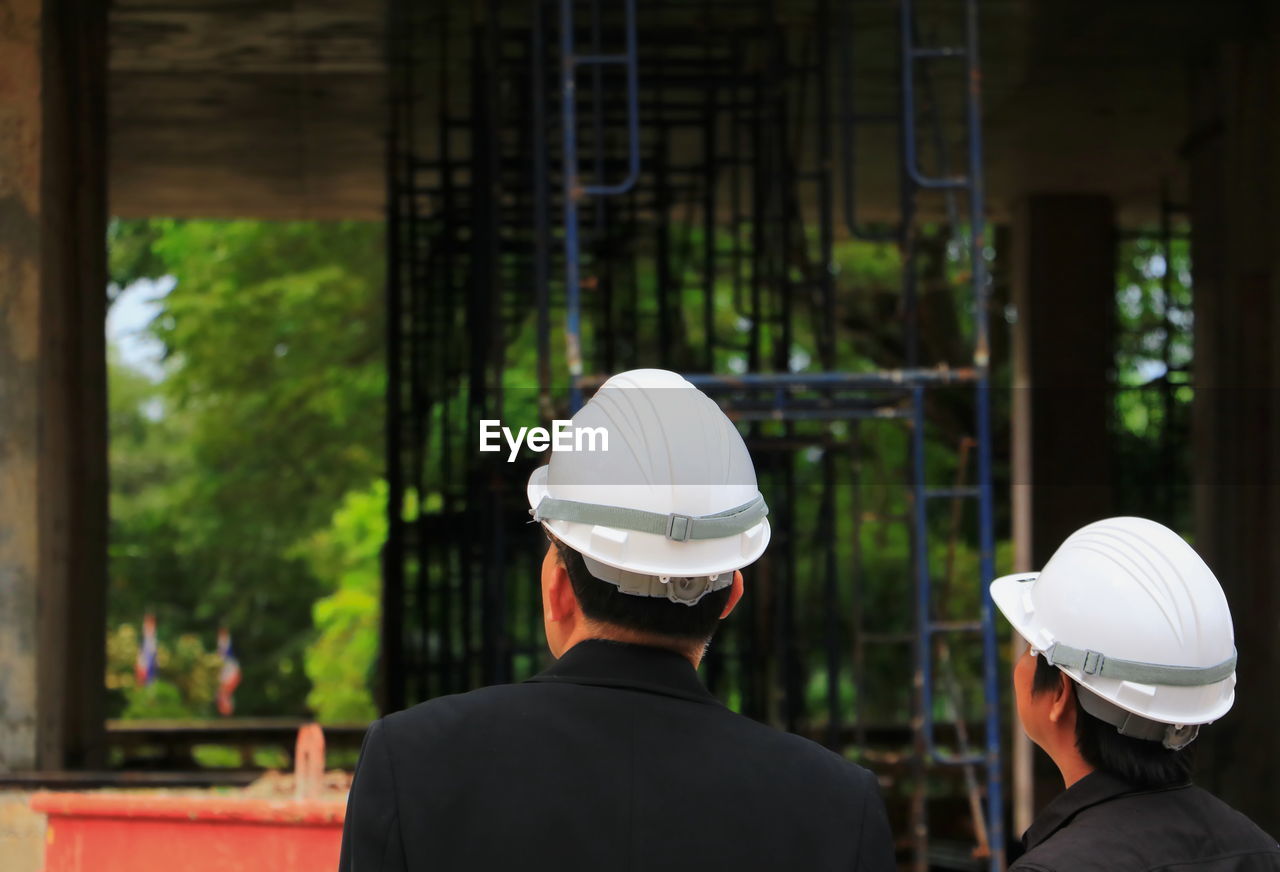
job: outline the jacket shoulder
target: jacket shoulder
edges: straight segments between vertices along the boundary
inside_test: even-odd
[[[823,781],[829,784],[861,793],[873,789],[879,791],[878,779],[871,771],[812,740],[759,722],[737,713],[725,709],[726,718],[731,720],[742,733],[744,739],[757,747],[761,753],[785,763],[788,768],[807,779]]]
[[[403,710],[384,716],[380,721],[384,735],[393,742],[408,738],[421,738],[428,735],[438,736],[451,730],[468,728],[477,718],[509,711],[516,706],[523,707],[522,702],[529,702],[528,685],[493,685],[465,692],[435,697]]]
[[[1156,870],[1280,868],[1280,846],[1246,816],[1200,787],[1189,786],[1173,790],[1136,793],[1084,809],[1062,828],[1010,866],[1010,872],[1084,872],[1121,869]],[[1249,865],[1253,856],[1267,866]]]
[[[557,706],[545,691],[551,685],[523,683],[489,686],[462,693],[437,697],[381,719],[383,737],[393,745],[442,740],[459,733],[471,733],[481,722],[490,724],[516,715],[524,722]],[[863,792],[872,787],[878,790],[878,782],[870,771],[810,740],[753,720],[726,708],[696,705],[701,717],[711,717],[703,724],[720,738],[785,763],[786,769],[811,781]]]

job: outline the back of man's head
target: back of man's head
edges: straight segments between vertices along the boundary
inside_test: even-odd
[[[1034,739],[1037,732],[1061,753],[1065,776],[1076,753],[1092,768],[1106,771],[1139,786],[1154,787],[1185,780],[1190,763],[1185,750],[1201,728],[1227,713],[1234,700],[1236,656],[1232,618],[1224,592],[1208,565],[1178,533],[1148,518],[1118,517],[1096,521],[1077,530],[1062,543],[1039,573],[1022,573],[997,579],[991,585],[992,599],[1036,654],[1034,676],[1021,682],[1031,697],[1052,701],[1050,708],[1024,707],[1039,722],[1025,725]]]
[[[1194,747],[1170,748],[1160,742],[1123,734],[1114,726],[1090,714],[1079,702],[1079,693],[1087,693],[1072,682],[1073,704],[1075,708],[1075,745],[1081,756],[1093,769],[1106,772],[1140,788],[1154,789],[1182,783],[1189,779]],[[1063,679],[1063,672],[1038,655],[1031,692],[1038,694],[1051,693]]]
[[[549,463],[532,473],[527,491],[532,515],[548,532],[584,619],[641,638],[652,637],[670,642],[706,643],[742,589],[738,570],[759,558],[769,542],[768,509],[758,489],[752,460],[737,429],[713,401],[675,372],[648,369],[625,372],[610,378],[568,424],[571,444],[588,448],[554,452]]]
[[[622,593],[618,588],[591,575],[581,554],[560,542],[552,540],[570,580],[575,597],[584,616],[591,621],[643,637],[680,643],[706,643],[713,637],[731,593],[729,586],[708,593],[692,606],[669,602],[666,598],[646,597]]]

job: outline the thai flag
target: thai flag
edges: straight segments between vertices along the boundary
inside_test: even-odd
[[[221,715],[230,716],[234,711],[234,701],[233,694],[241,679],[241,670],[232,647],[230,633],[226,628],[221,628],[218,635],[217,651],[222,661],[222,666],[220,671],[217,698],[217,708]]]
[[[138,686],[147,686],[155,679],[157,652],[156,620],[153,614],[147,614],[143,621],[143,634],[142,643],[139,648],[135,664],[135,678]]]

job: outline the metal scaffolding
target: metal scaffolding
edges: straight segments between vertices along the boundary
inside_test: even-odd
[[[987,583],[994,575],[988,320],[976,0],[928,4],[883,0],[782,2],[539,0],[458,4],[393,0],[388,44],[394,76],[388,154],[388,540],[384,555],[382,704],[392,710],[431,696],[528,676],[544,662],[537,586],[540,535],[525,519],[524,484],[536,458],[495,464],[474,449],[478,420],[567,417],[609,373],[642,365],[680,370],[741,424],[776,524],[770,552],[749,573],[751,595],[704,661],[711,690],[745,714],[809,736],[880,772],[913,868],[1002,868],[1004,843],[997,649]],[[866,147],[889,136],[897,143],[883,163],[898,166],[895,208],[865,203],[860,166]],[[881,253],[897,272],[891,294],[840,270],[849,245]],[[891,75],[882,72],[864,34],[892,35]]]

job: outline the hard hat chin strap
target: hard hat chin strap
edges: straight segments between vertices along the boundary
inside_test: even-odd
[[[1120,734],[1147,741],[1159,741],[1170,750],[1179,750],[1190,744],[1198,735],[1199,725],[1174,725],[1151,720],[1123,709],[1075,682],[1077,698],[1081,706],[1087,713],[1116,728]]]
[[[1146,684],[1173,686],[1177,688],[1198,688],[1228,679],[1235,670],[1235,648],[1231,649],[1231,656],[1212,666],[1169,666],[1104,656],[1098,651],[1075,648],[1056,642],[1044,651],[1044,658],[1054,666],[1076,670],[1087,676]],[[1191,744],[1199,733],[1199,726],[1194,723],[1162,723],[1127,711],[1076,682],[1075,693],[1084,711],[1119,730],[1121,735],[1149,741],[1159,741],[1166,748],[1177,750]]]
[[[1221,663],[1205,667],[1170,666],[1108,657],[1096,651],[1073,648],[1058,641],[1043,651],[1049,663],[1060,668],[1076,669],[1087,675],[1145,684],[1186,687],[1210,685],[1226,679],[1235,671],[1237,656],[1234,648],[1231,656]]]
[[[761,522],[768,512],[763,496],[759,494],[752,500],[739,506],[717,513],[693,516],[676,513],[663,514],[639,509],[543,497],[536,508],[530,510],[535,521],[561,520],[660,535],[674,541],[705,540],[727,538],[750,530]]]
[[[1076,670],[1088,677],[1103,678],[1142,684],[1182,687],[1199,687],[1211,685],[1229,678],[1235,670],[1237,658],[1235,649],[1226,661],[1206,667],[1183,667],[1111,658],[1096,651],[1080,649],[1056,642],[1043,652],[1047,661],[1056,667]],[[1120,734],[1148,741],[1159,741],[1167,748],[1178,750],[1190,744],[1198,736],[1199,724],[1170,724],[1152,720],[1125,710],[1076,682],[1077,696],[1081,706],[1087,713],[1117,728]]]

